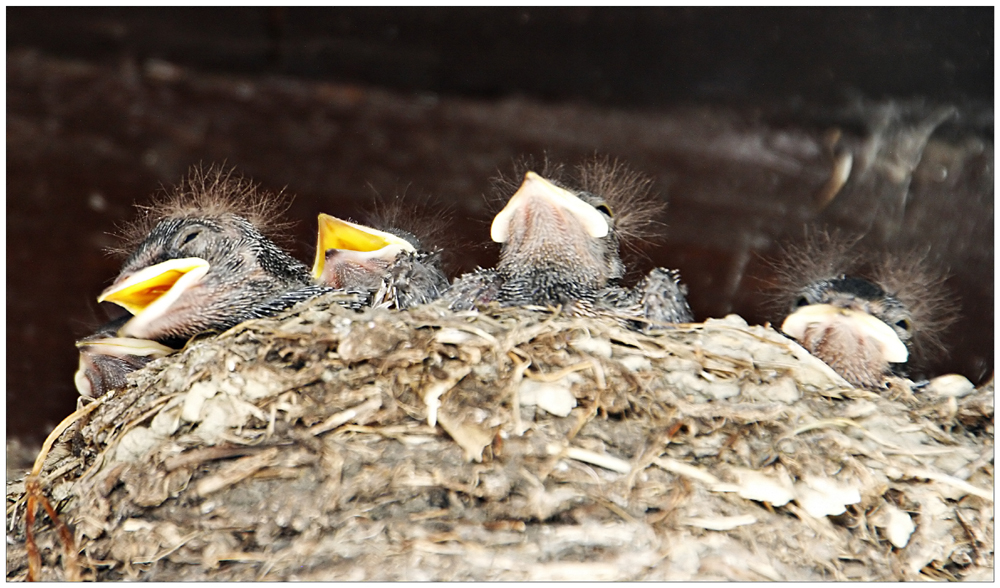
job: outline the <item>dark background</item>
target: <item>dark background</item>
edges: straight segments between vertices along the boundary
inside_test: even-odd
[[[67,58],[112,63],[129,54],[139,60],[154,57],[208,71],[249,76],[267,74],[364,83],[406,92],[428,92],[493,99],[519,94],[550,102],[571,101],[618,107],[663,107],[690,100],[760,105],[769,100],[801,100],[839,106],[850,91],[873,98],[921,96],[942,102],[975,98],[993,100],[993,8],[576,8],[93,8],[89,9],[19,8],[8,9],[8,49],[30,47]]]
[[[658,265],[680,268],[698,319],[736,311],[754,323],[778,318],[759,293],[778,243],[801,240],[804,225],[841,227],[887,249],[927,249],[930,260],[950,271],[949,286],[964,315],[946,339],[952,356],[934,361],[936,371],[959,371],[979,383],[993,374],[993,8],[530,8],[156,8],[7,8],[7,434],[38,440],[74,407],[75,341],[107,317],[94,299],[116,274],[119,261],[104,254],[116,225],[133,217],[132,204],[181,179],[192,164],[225,162],[270,189],[296,195],[288,216],[298,222],[293,253],[308,262],[317,212],[357,217],[376,194],[434,198],[451,208],[460,254],[453,256],[453,274],[495,262],[496,249],[487,243],[490,214],[482,199],[496,170],[510,171],[513,158],[530,154],[574,165],[595,152],[620,158],[654,179],[656,193],[670,202],[662,240],[641,244],[631,264],[636,275]],[[852,155],[851,177],[828,206],[818,202],[838,157]]]

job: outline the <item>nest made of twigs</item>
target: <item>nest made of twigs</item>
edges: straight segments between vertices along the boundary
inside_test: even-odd
[[[194,341],[181,353],[153,362],[61,434],[36,481],[74,537],[70,548],[47,517],[34,524],[41,579],[260,580],[521,580],[560,579],[894,580],[926,578],[989,578],[993,568],[993,384],[981,390],[914,389],[901,379],[882,395],[852,388],[830,368],[770,328],[748,325],[735,316],[646,335],[627,330],[613,321],[515,308],[456,314],[432,304],[403,312],[343,310],[330,294],[275,318],[247,322],[219,336]],[[8,580],[24,579],[28,570],[24,482],[8,484]]]

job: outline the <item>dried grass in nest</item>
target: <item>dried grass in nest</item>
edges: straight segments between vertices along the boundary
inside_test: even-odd
[[[822,363],[770,329],[748,326],[736,316],[644,336],[609,322],[520,309],[455,314],[430,305],[403,312],[341,310],[328,295],[275,318],[249,322],[137,371],[127,387],[68,430],[50,455],[40,477],[43,490],[75,532],[79,575],[92,579],[207,580],[346,579],[355,580],[583,580],[694,579],[756,580],[989,578],[993,568],[993,385],[958,397],[911,389],[902,381],[884,396],[852,388]],[[24,579],[27,570],[23,483],[8,485],[8,579]],[[41,518],[34,530],[45,580],[68,577],[60,540],[49,519]]]

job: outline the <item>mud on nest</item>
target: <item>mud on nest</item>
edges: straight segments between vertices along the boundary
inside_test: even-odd
[[[856,389],[788,339],[734,316],[648,335],[638,334],[605,319],[573,318],[522,308],[455,314],[431,304],[404,312],[341,310],[329,294],[275,318],[251,321],[149,365],[60,437],[40,474],[41,487],[73,531],[78,558],[73,562],[49,517],[40,517],[34,528],[43,579],[258,580],[292,579],[411,580],[667,579],[794,580],[984,579],[993,576],[993,390],[939,384],[916,390],[901,379],[882,395]],[[27,577],[24,481],[8,483],[8,580]]]

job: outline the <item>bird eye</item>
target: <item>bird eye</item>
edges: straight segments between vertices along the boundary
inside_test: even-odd
[[[183,235],[179,238],[178,247],[182,247],[190,243],[196,239],[200,234],[200,230],[195,229],[190,231]]]
[[[800,296],[795,302],[794,306],[797,308],[800,308],[808,305],[809,303],[808,299],[804,296]]]
[[[911,330],[912,326],[911,322],[906,319],[901,319],[894,324],[899,327],[905,331],[909,332]]]
[[[613,218],[613,215],[609,207],[605,204],[600,204],[594,207],[599,211]]]

